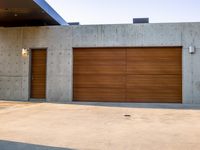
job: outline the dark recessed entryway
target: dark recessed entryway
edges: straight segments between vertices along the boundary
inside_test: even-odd
[[[44,49],[35,49],[31,50],[31,87],[30,98],[39,99],[45,99],[46,97],[46,65],[47,51]]]
[[[73,85],[73,99],[76,101],[94,101],[117,102],[143,102],[166,103],[182,103],[182,47],[152,47],[150,48],[75,48],[73,52],[74,54],[74,71],[73,76],[74,80]]]

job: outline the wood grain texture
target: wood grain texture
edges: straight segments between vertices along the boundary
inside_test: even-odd
[[[91,88],[125,88],[126,86],[126,79],[124,75],[101,75],[95,74],[91,75],[78,74],[80,75],[74,75],[74,87],[78,88],[79,87],[84,88],[82,87]]]
[[[47,53],[46,55],[46,50],[42,50],[37,49],[33,50],[32,49],[31,58],[31,98],[35,98],[42,99],[46,98],[46,59]]]
[[[92,65],[87,65],[83,66],[79,65],[75,65],[73,69],[74,73],[74,74],[78,75],[79,74],[83,74],[88,75],[92,74],[105,75],[105,74],[108,75],[114,75],[112,74],[121,75],[125,75],[126,70],[126,66],[124,65],[102,65],[98,66]]]
[[[180,103],[182,98],[181,99],[182,91],[181,80],[181,76],[179,75],[128,75],[127,78],[127,100],[134,102],[148,102],[171,103]]]
[[[182,103],[182,49],[179,47],[167,47],[163,48],[157,47],[151,48],[84,48],[74,49],[74,100],[85,101],[107,101],[114,102],[112,101],[121,102],[148,102],[171,103]]]
[[[127,51],[127,100],[135,102],[148,102],[171,103],[181,103],[182,97],[182,75],[181,77],[182,71],[182,48],[174,48],[170,47],[162,48],[157,48],[128,48]]]
[[[126,65],[126,60],[125,62],[126,56],[126,49],[120,48],[88,48],[90,49],[85,48],[82,48],[78,49],[74,49],[73,53],[74,55],[74,66],[93,66],[97,67],[102,66],[122,66]]]
[[[181,69],[182,63],[182,49],[180,48],[175,48],[170,47],[166,48],[128,48],[127,51],[127,74],[156,74],[154,75],[161,74],[172,74],[176,75],[177,74],[181,75],[182,73],[182,67]]]
[[[126,101],[126,94],[125,88],[74,88],[74,100],[77,101],[82,101],[105,102],[122,102]]]
[[[126,49],[122,48],[96,48],[86,49],[74,49],[73,54],[74,52],[74,80],[73,84],[74,90],[74,100],[85,101],[125,101],[125,97],[126,77],[125,73],[126,69]]]

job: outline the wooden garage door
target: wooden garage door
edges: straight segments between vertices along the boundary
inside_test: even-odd
[[[182,79],[181,74],[182,63],[181,57],[182,55],[181,48],[173,48],[168,48],[84,48],[74,49],[74,100],[83,101],[98,101],[121,102],[147,102],[180,103],[182,98]]]
[[[126,49],[114,48],[116,49],[106,48],[103,49],[99,48],[89,49],[74,49],[74,85],[73,83],[74,89],[74,100],[85,101],[125,101],[126,99],[125,93],[126,87],[126,74],[125,76],[126,70]]]
[[[170,103],[177,102],[177,103],[181,102],[182,96],[182,64],[182,52],[181,48],[128,48],[127,51],[127,99],[134,102],[159,102]]]
[[[34,49],[31,53],[31,86],[31,96],[29,97],[33,98],[42,99],[46,98],[46,54],[46,50]]]

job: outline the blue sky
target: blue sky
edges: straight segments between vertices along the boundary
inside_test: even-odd
[[[68,22],[79,22],[82,24],[113,24],[128,23],[132,23],[132,18],[143,17],[149,17],[151,23],[166,22],[200,22],[200,0],[46,0],[64,19]]]

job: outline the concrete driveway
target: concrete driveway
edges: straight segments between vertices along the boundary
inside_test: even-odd
[[[30,103],[10,102],[0,101],[0,150],[23,150],[27,149],[48,150],[72,150],[77,149],[84,150],[105,150],[109,149],[116,150],[162,150],[200,150],[200,111],[198,107],[194,108],[180,106],[178,105],[176,110],[174,105],[160,105],[155,107],[151,104],[147,105],[143,104],[128,104],[82,103],[62,104],[40,103]]]

